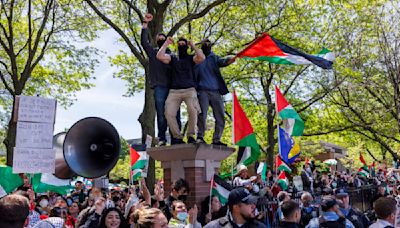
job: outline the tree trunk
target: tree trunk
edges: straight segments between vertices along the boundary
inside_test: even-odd
[[[7,152],[7,163],[6,161],[7,166],[12,166],[13,162],[13,148],[15,147],[16,133],[17,123],[13,121],[15,114],[14,109],[15,111],[15,99],[16,97],[14,95],[13,99],[12,114],[8,124],[7,135],[3,142],[5,144]]]
[[[142,112],[138,119],[139,123],[141,124],[142,134],[142,143],[144,144],[146,140],[146,136],[149,135],[154,139],[155,133],[155,105],[154,100],[153,91],[150,87],[150,80],[147,65],[145,68],[146,85],[145,86],[145,98],[144,107]],[[155,178],[155,163],[154,159],[150,158],[149,161],[148,172],[146,180],[148,188],[149,188],[150,192],[153,192],[154,184],[156,183]]]

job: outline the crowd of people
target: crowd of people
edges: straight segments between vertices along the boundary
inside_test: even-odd
[[[154,194],[150,193],[143,179],[139,184],[125,188],[100,189],[96,187],[88,188],[81,182],[77,181],[73,190],[65,196],[52,192],[38,194],[32,190],[27,182],[13,193],[0,199],[0,227],[87,227],[91,228],[104,227],[236,227],[299,227],[303,228],[330,227],[362,228],[393,227],[400,227],[397,218],[397,202],[400,197],[397,181],[387,179],[388,175],[378,175],[385,171],[378,171],[376,177],[365,177],[359,174],[351,175],[344,173],[334,175],[329,173],[321,173],[312,169],[306,164],[302,172],[316,172],[315,179],[310,181],[310,185],[304,184],[304,191],[297,191],[295,186],[291,184],[288,189],[282,190],[270,170],[265,181],[258,175],[249,178],[247,167],[239,166],[239,172],[230,182],[233,186],[226,203],[222,205],[218,195],[207,196],[201,204],[192,206],[192,202],[187,202],[190,191],[189,185],[183,178],[174,182],[168,195],[164,191],[164,187],[160,181],[154,187]],[[363,212],[360,208],[352,208],[352,200],[349,192],[355,189],[363,187],[369,183],[378,184],[373,196],[369,200],[372,206]],[[355,185],[357,178],[363,185]],[[391,172],[396,177],[398,172]]]

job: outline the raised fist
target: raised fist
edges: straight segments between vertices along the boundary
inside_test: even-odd
[[[189,40],[188,43],[189,46],[193,48],[195,45],[192,40]]]
[[[147,13],[144,17],[143,19],[145,23],[148,23],[153,20],[153,15],[149,13]]]
[[[164,42],[168,45],[173,44],[174,41],[172,37],[168,37],[166,41]]]

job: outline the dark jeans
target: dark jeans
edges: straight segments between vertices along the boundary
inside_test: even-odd
[[[215,121],[215,128],[213,136],[213,142],[219,142],[224,129],[225,124],[224,113],[225,112],[224,105],[222,98],[218,91],[213,91],[200,90],[198,93],[198,98],[201,110],[198,119],[198,130],[197,137],[204,137],[206,125],[207,114],[209,106],[212,108]]]
[[[160,86],[156,86],[155,88],[154,86],[154,96],[156,111],[157,117],[157,121],[158,135],[159,141],[167,141],[166,138],[166,133],[168,125],[167,126],[167,121],[164,114],[165,110],[165,102],[168,96],[169,90],[169,88]],[[177,113],[177,119],[179,127],[180,130],[181,128],[180,113],[180,108]],[[171,136],[172,138],[172,134],[170,134]]]

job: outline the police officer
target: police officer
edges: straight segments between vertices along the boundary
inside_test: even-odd
[[[346,190],[342,188],[343,189],[335,189],[335,195],[337,199],[341,201],[339,204],[340,210],[346,218],[352,222],[355,228],[365,228],[369,227],[370,223],[369,219],[361,212],[356,209],[354,209],[350,206],[349,201],[349,195]]]
[[[231,191],[228,197],[228,203],[229,211],[226,216],[210,222],[204,228],[217,228],[221,227],[230,228],[237,228],[241,227],[250,228],[266,228],[266,225],[256,220],[256,209],[257,197],[252,195],[247,189],[243,187],[239,187]]]
[[[337,202],[334,198],[330,196],[325,196],[327,197],[324,197],[321,204],[322,214],[317,218],[312,219],[308,225],[307,224],[306,228],[354,228],[353,224],[348,220],[344,216],[339,209],[338,203]]]
[[[313,197],[309,192],[304,192],[301,196],[301,200],[302,204],[301,209],[301,218],[299,226],[302,228],[304,228],[310,221],[310,220],[319,216],[319,208],[316,207],[312,205]]]

